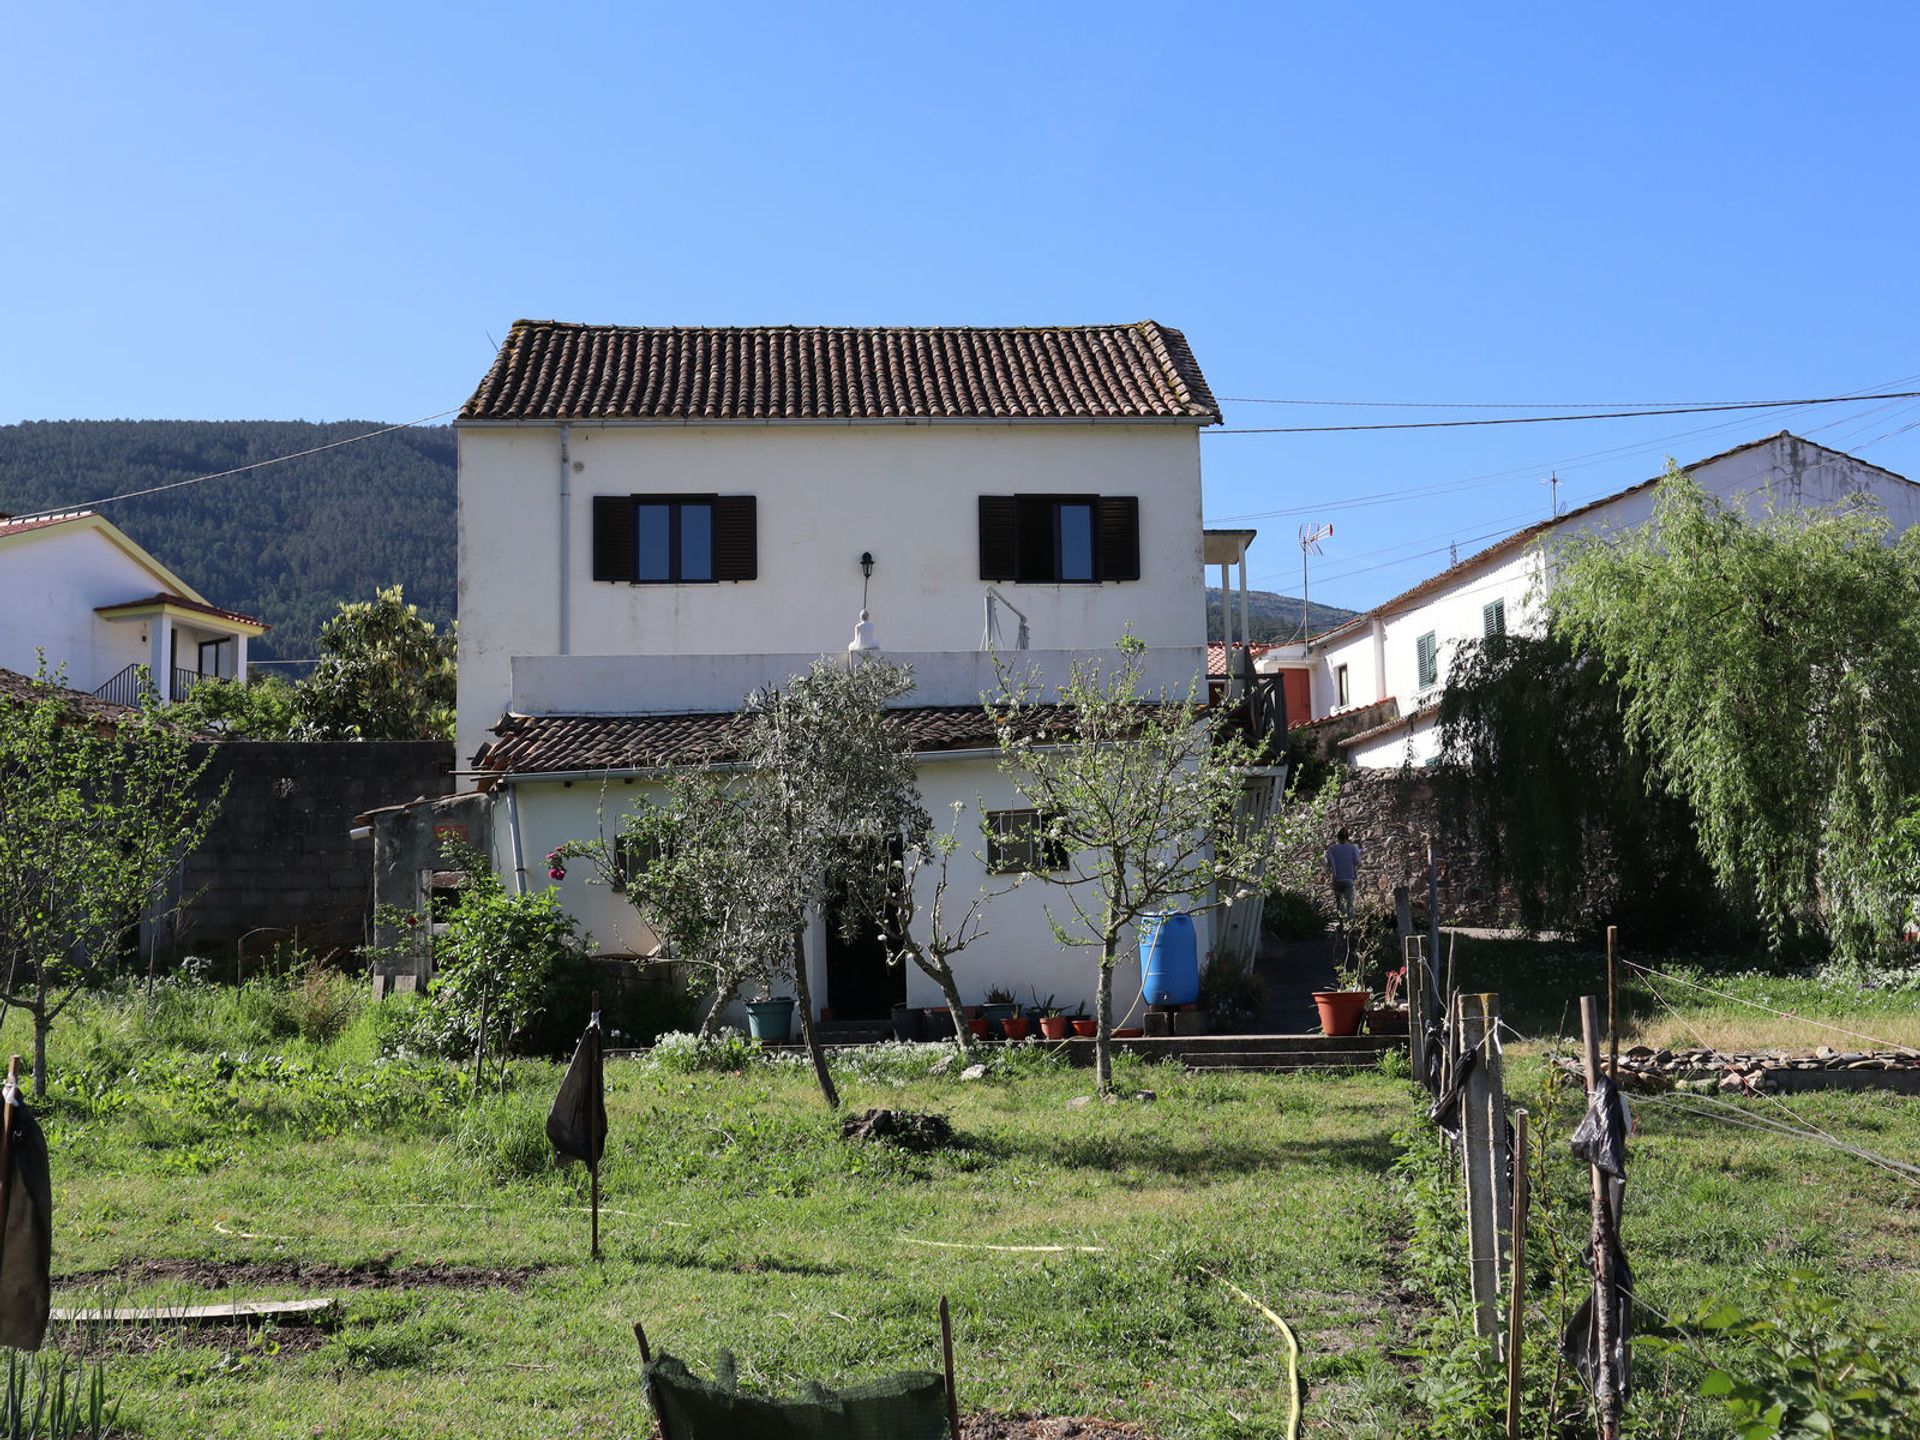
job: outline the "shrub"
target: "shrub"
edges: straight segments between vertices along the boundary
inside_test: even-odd
[[[1274,892],[1266,897],[1263,913],[1263,929],[1277,939],[1295,941],[1316,938],[1325,932],[1328,917],[1317,899],[1304,891],[1287,889]]]
[[[1211,1023],[1217,1030],[1236,1031],[1257,1023],[1265,1013],[1267,989],[1263,980],[1251,971],[1229,963],[1215,961],[1208,965],[1201,982],[1201,1004],[1210,1014]]]

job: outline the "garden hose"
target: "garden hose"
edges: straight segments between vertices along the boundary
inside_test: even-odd
[[[1218,1273],[1202,1267],[1204,1271],[1265,1317],[1282,1333],[1288,1345],[1288,1376],[1290,1411],[1285,1440],[1297,1440],[1301,1411],[1301,1397],[1299,1373],[1299,1347],[1295,1335],[1285,1320],[1263,1303]]]

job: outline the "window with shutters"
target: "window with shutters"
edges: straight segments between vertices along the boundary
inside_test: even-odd
[[[1498,599],[1489,603],[1483,607],[1483,636],[1487,638],[1505,634],[1506,630],[1504,607],[1504,599]]]
[[[1140,571],[1138,497],[1106,497],[1087,495],[980,496],[981,579],[1024,583],[1085,584],[1138,580]]]
[[[1343,708],[1350,704],[1349,666],[1343,664],[1334,668],[1335,706]]]
[[[593,498],[593,578],[599,580],[644,584],[689,584],[750,580],[757,577],[755,498],[750,496],[682,495],[595,496]]]
[[[1431,688],[1437,684],[1438,677],[1437,664],[1437,645],[1435,632],[1429,631],[1417,639],[1418,686],[1423,690]]]
[[[1025,809],[987,812],[987,868],[991,874],[1022,874],[1040,871],[1063,871],[1069,868],[1069,855],[1064,843],[1047,835],[1045,822],[1039,810]]]

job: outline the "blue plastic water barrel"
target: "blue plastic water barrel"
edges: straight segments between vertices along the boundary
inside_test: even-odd
[[[1173,1006],[1195,1003],[1200,995],[1196,937],[1192,918],[1187,913],[1143,916],[1139,929],[1145,1004],[1153,1006]]]

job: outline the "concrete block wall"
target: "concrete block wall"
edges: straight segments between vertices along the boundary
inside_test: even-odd
[[[297,929],[301,946],[323,955],[334,949],[344,961],[369,939],[373,888],[373,845],[349,838],[355,817],[378,807],[453,790],[453,744],[443,741],[409,742],[227,743],[194,747],[196,762],[211,750],[212,760],[202,784],[209,795],[228,782],[224,807],[206,843],[186,861],[183,892],[191,898],[182,929],[180,952],[224,958],[232,956],[243,935],[267,927],[288,934],[264,933],[247,940],[247,955],[262,954]]]

